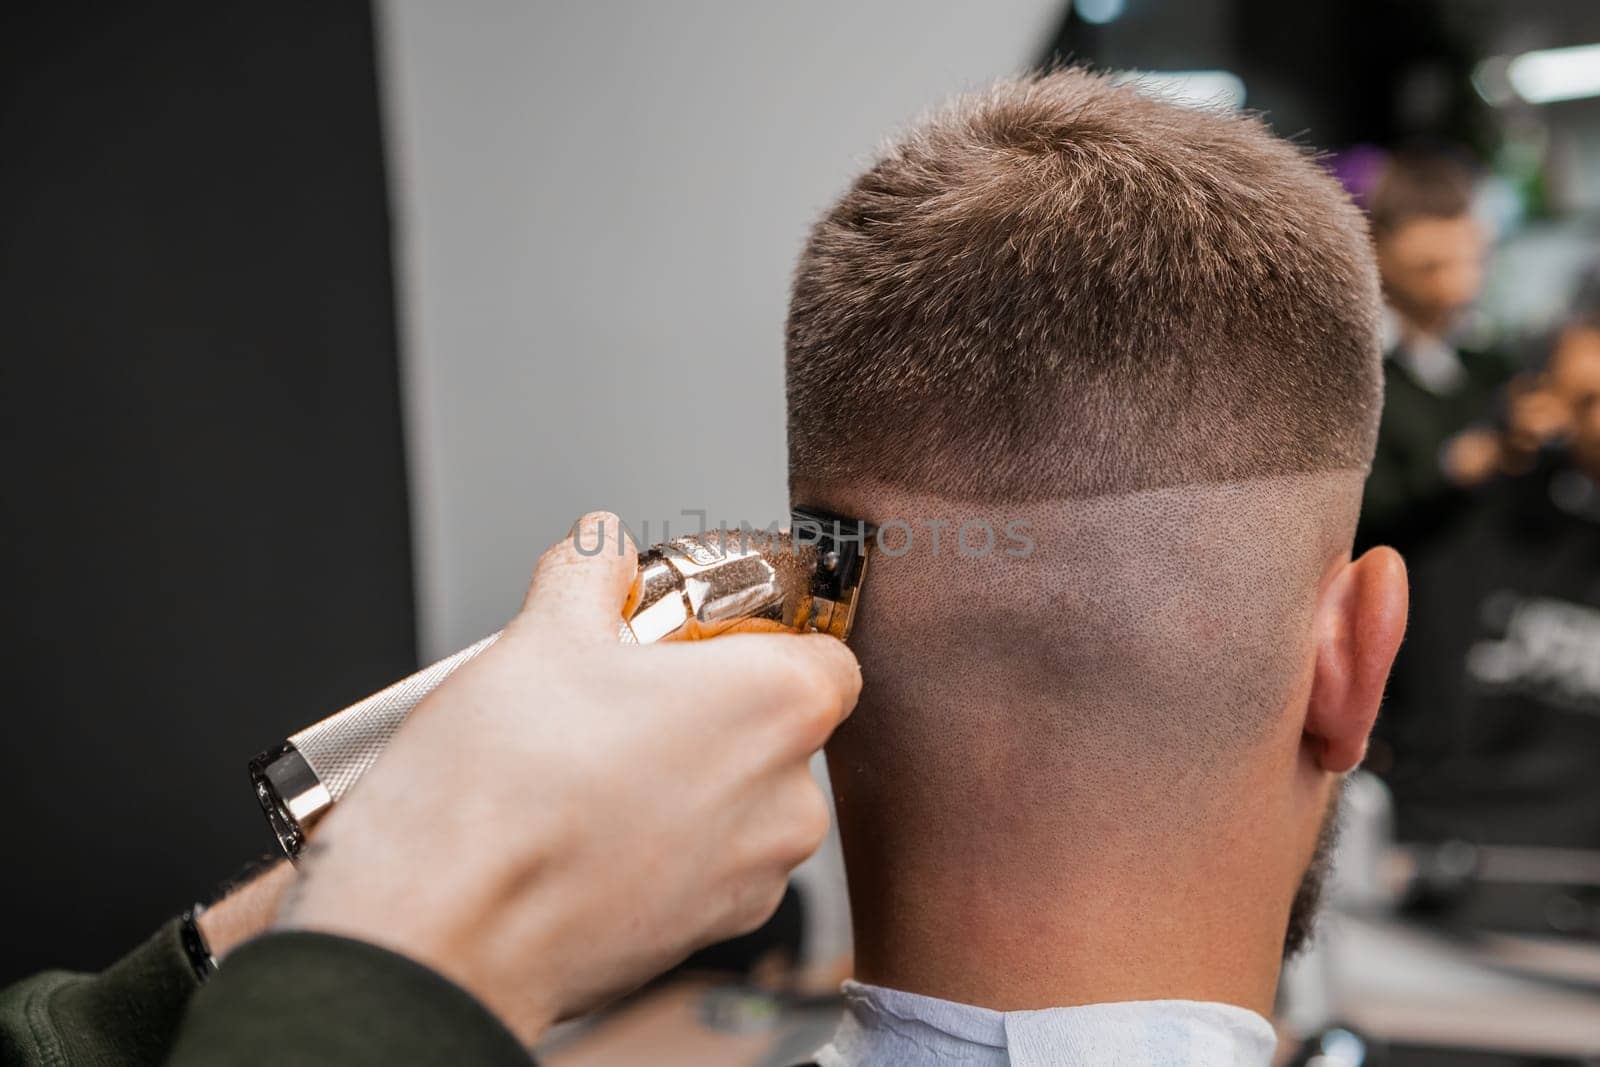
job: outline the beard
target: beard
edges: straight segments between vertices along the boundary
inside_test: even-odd
[[[1287,961],[1305,949],[1312,941],[1322,901],[1323,891],[1331,869],[1339,832],[1343,783],[1330,799],[1311,859],[1293,898],[1284,943],[1283,958]]]

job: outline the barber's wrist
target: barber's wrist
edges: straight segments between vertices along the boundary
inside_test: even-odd
[[[530,891],[525,877],[502,867],[502,849],[466,849],[445,859],[422,880],[405,875],[406,856],[385,836],[389,827],[366,821],[354,802],[343,811],[335,810],[300,858],[299,880],[281,909],[271,929],[326,934],[367,943],[405,957],[429,969],[472,995],[528,1047],[570,1010],[559,971],[539,973],[550,956],[542,948],[556,943],[566,911],[561,901],[550,899],[544,908],[518,908],[525,925],[517,933],[518,958],[514,964],[497,957],[506,941],[499,930],[508,896],[525,897]],[[541,822],[529,818],[522,832],[542,837]],[[513,850],[519,855],[550,852],[522,845]],[[545,929],[525,928],[531,917]],[[547,899],[555,894],[533,888]]]
[[[288,860],[280,859],[246,881],[231,888],[218,900],[199,911],[194,923],[203,938],[211,956],[219,960],[240,944],[266,931],[273,923],[285,894],[296,879],[295,869]]]

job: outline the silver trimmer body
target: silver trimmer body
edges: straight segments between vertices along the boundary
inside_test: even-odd
[[[704,639],[731,631],[754,629],[822,632],[846,639],[852,624],[874,529],[864,523],[808,509],[795,509],[791,531],[717,532],[675,539],[640,554],[636,577],[619,621],[618,641],[628,644]],[[490,648],[500,636],[496,633],[304,729],[250,761],[253,789],[281,846],[290,857],[297,857],[318,821],[370,770],[414,709],[456,671]]]

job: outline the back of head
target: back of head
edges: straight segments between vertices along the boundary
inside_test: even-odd
[[[1037,802],[1039,789],[1112,790],[1119,803],[1168,800],[1176,787],[1218,775],[1262,736],[1309,676],[1310,616],[1319,583],[1333,561],[1346,558],[1381,403],[1377,282],[1363,217],[1316,162],[1248,116],[1183,108],[1102,76],[1071,69],[995,85],[923,120],[887,149],[817,224],[798,265],[786,334],[791,480],[794,497],[890,525],[866,588],[855,640],[867,682],[860,709],[836,742],[869,771],[852,788],[925,818],[936,794],[967,808]]]

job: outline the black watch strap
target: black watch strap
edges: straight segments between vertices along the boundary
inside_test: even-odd
[[[205,910],[204,904],[196,903],[183,913],[180,925],[180,934],[183,950],[199,982],[204,983],[217,971],[217,963],[197,922],[198,918]]]

